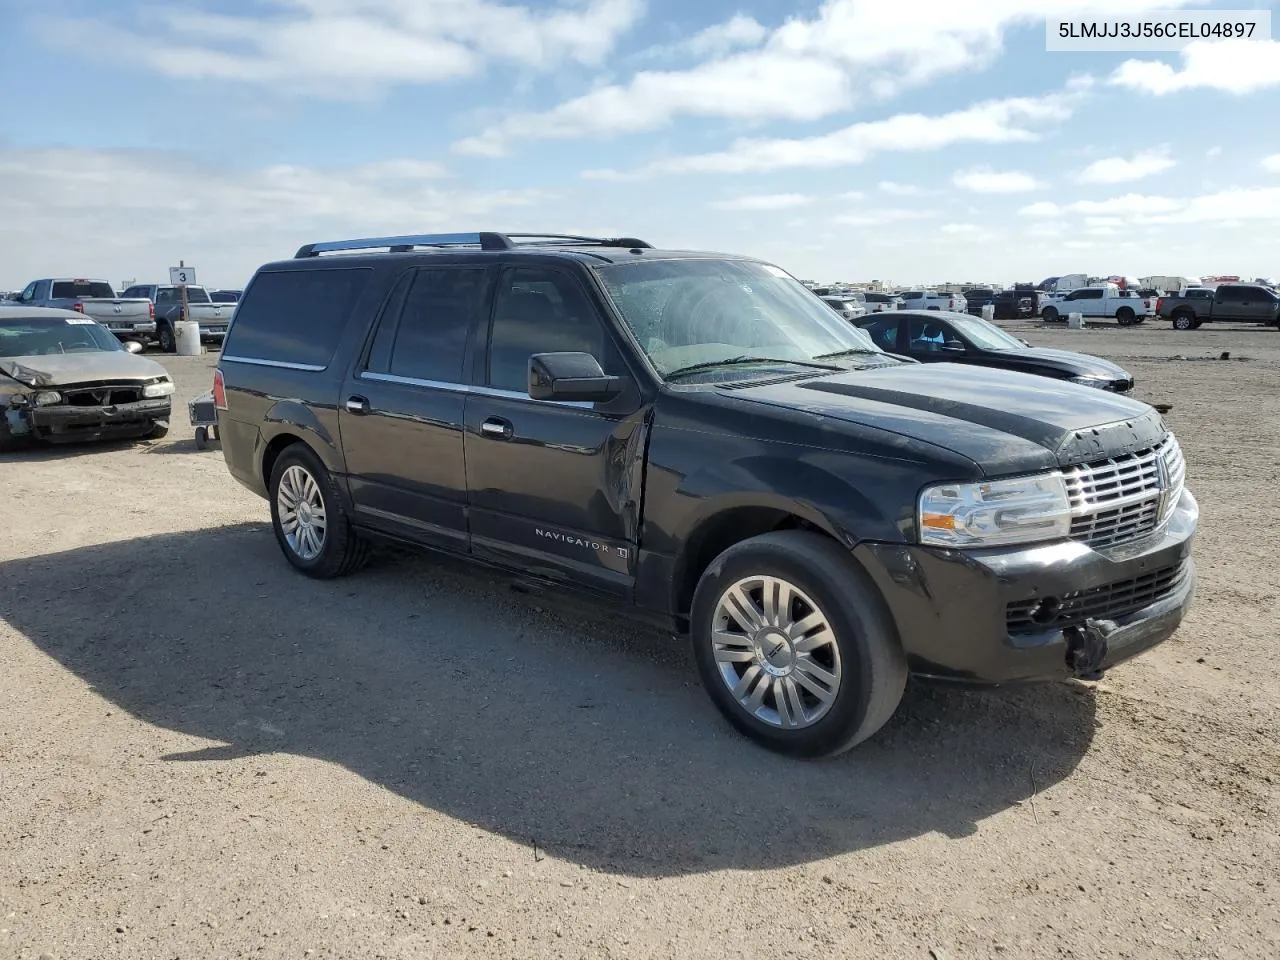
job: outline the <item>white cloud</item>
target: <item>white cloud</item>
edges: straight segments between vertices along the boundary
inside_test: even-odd
[[[1093,227],[1116,228],[1125,226],[1128,222],[1125,218],[1113,216],[1088,216],[1084,218],[1086,225]]]
[[[769,31],[752,17],[739,13],[726,21],[712,25],[677,43],[650,48],[640,53],[637,57],[645,59],[687,56],[697,58],[722,56],[736,49],[757,46],[767,37]]]
[[[861,101],[879,101],[947,75],[984,66],[1000,54],[1005,29],[1014,25],[1032,25],[1062,8],[1057,0],[900,0],[894,3],[874,3],[867,0],[825,0],[811,19],[794,15],[765,36],[754,47],[680,71],[638,73],[628,81],[605,86],[540,113],[517,113],[460,142],[461,152],[501,156],[515,140],[606,136],[659,128],[679,116],[710,116],[757,122],[778,119],[810,121],[846,111]],[[1182,6],[1190,0],[1096,0],[1083,4],[1116,15]]]
[[[1223,40],[1219,41],[1195,41],[1180,51],[1182,66],[1179,70],[1163,61],[1132,59],[1125,62],[1111,75],[1110,82],[1115,85],[1159,96],[1196,88],[1213,89],[1235,94],[1245,94],[1280,86],[1280,41]]]
[[[242,283],[261,262],[288,257],[304,242],[342,237],[452,230],[498,218],[509,220],[520,210],[550,199],[548,194],[529,190],[473,191],[453,180],[438,182],[444,169],[409,158],[335,169],[282,164],[235,172],[216,168],[188,155],[157,151],[0,148],[0,223],[7,225],[0,237],[0,260],[6,274],[1,283],[24,283],[33,276],[92,273],[109,279],[155,277],[180,256],[197,265],[209,282]]]
[[[1126,194],[1121,196],[1100,200],[1081,200],[1068,205],[1068,210],[1075,213],[1104,215],[1151,214],[1167,213],[1182,206],[1183,201],[1165,197],[1134,194]]]
[[[1222,146],[1213,146],[1207,150],[1205,156],[1210,159],[1217,157],[1222,153]]]
[[[897,151],[933,152],[958,143],[1004,143],[1036,141],[1040,135],[1038,128],[1067,119],[1090,86],[1086,79],[1075,80],[1067,91],[1039,97],[1023,97],[989,101],[944,115],[900,114],[886,119],[855,124],[833,132],[806,138],[739,138],[725,151],[698,155],[678,156],[656,161],[632,175],[615,171],[589,171],[585,175],[594,179],[625,179],[629,176],[698,172],[739,173],[799,169],[831,168],[858,164],[879,153]]]
[[[974,192],[991,194],[1029,192],[1038,189],[1042,186],[1036,178],[1030,174],[1020,171],[996,171],[988,167],[977,167],[972,169],[957,171],[953,177],[953,183],[959,188]]]
[[[1224,225],[1229,221],[1247,222],[1252,221],[1280,221],[1280,187],[1260,188],[1235,188],[1192,198],[1174,210],[1151,218],[1152,222],[1166,224],[1186,223]]]
[[[886,209],[860,211],[856,213],[840,214],[833,217],[832,222],[843,225],[860,226],[882,225],[910,221],[930,219],[934,216],[930,211],[915,209],[890,208]]]
[[[816,60],[800,62],[791,57],[755,53],[709,62],[689,71],[647,71],[636,74],[628,86],[605,86],[563,103],[546,112],[514,115],[478,134],[453,145],[457,153],[499,157],[507,153],[511,142],[544,139],[572,139],[587,135],[614,135],[658,129],[676,114],[725,117],[756,123],[782,119],[814,121],[845,107],[851,94],[848,80],[836,65]]]
[[[1265,157],[1261,162],[1261,166],[1265,171],[1275,173],[1280,173],[1280,154],[1275,154]]]
[[[882,192],[895,196],[914,197],[923,196],[928,192],[916,185],[899,183],[891,181],[881,181],[878,185],[878,189]]]
[[[1111,184],[1136,181],[1168,170],[1176,165],[1170,154],[1170,148],[1167,144],[1134,153],[1133,157],[1111,157],[1095,161],[1079,172],[1076,177],[1077,182],[1088,184]]]
[[[1041,218],[1057,218],[1065,212],[1058,204],[1048,201],[1041,201],[1019,208],[1018,215]]]
[[[793,208],[806,205],[812,202],[812,197],[797,193],[784,193],[780,194],[749,195],[711,203],[714,209],[726,211],[773,211]]]
[[[853,190],[855,191],[847,191],[837,195],[836,199],[840,201],[845,201],[856,202],[863,201],[866,197],[865,192]]]
[[[962,235],[969,236],[979,234],[983,232],[983,228],[977,225],[969,223],[947,223],[942,225],[939,229],[942,233],[950,235]]]
[[[490,60],[548,71],[566,62],[598,66],[643,13],[643,0],[587,0],[530,7],[484,0],[265,0],[261,16],[209,13],[190,7],[148,7],[126,25],[106,17],[44,22],[48,42],[95,56],[110,56],[178,79],[236,81],[288,88],[296,93],[329,97],[361,96],[396,83],[430,83],[477,75]]]

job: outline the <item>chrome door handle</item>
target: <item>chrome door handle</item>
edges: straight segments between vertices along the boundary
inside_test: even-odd
[[[496,439],[510,439],[513,434],[513,429],[511,423],[500,418],[492,417],[483,421],[480,426],[480,430],[483,435]]]
[[[367,414],[370,410],[369,402],[366,398],[358,396],[352,396],[346,400],[345,405],[346,410],[350,413],[358,415],[362,415]]]

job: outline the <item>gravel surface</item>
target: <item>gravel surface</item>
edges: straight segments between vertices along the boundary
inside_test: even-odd
[[[195,451],[184,404],[209,386],[214,357],[162,358],[179,382],[174,430],[161,442],[33,451],[0,460],[0,958],[850,957],[1191,959],[1280,957],[1280,659],[1276,655],[1280,463],[1280,333],[1255,328],[1047,330],[1031,323],[1009,327],[1034,343],[1085,350],[1123,361],[1180,436],[1203,513],[1198,603],[1176,638],[1094,683],[982,692],[913,684],[898,715],[874,741],[832,762],[787,761],[733,735],[701,691],[686,646],[603,611],[521,592],[498,577],[437,558],[387,556],[351,579],[318,584],[290,571],[271,536],[266,505],[228,478],[219,450]]]

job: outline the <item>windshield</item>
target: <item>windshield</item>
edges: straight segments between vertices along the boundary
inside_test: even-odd
[[[0,359],[41,355],[122,351],[123,347],[113,334],[88,317],[31,317],[7,318],[0,314]]]
[[[52,288],[52,299],[115,299],[116,295],[110,284],[104,281],[80,280],[68,280],[66,281],[54,281]]]
[[[179,303],[182,299],[181,287],[162,286],[157,289],[156,303]],[[187,286],[187,303],[192,304],[206,304],[211,302],[209,295],[203,287]]]
[[[697,365],[715,363],[741,357],[759,357],[782,361],[811,361],[818,356],[864,353],[883,354],[867,334],[827,307],[820,298],[779,267],[752,261],[705,259],[682,259],[614,264],[595,268],[621,315],[655,368],[663,375]]]
[[[983,349],[1000,351],[998,350],[1022,349],[1025,345],[998,327],[977,319],[963,319],[955,317],[947,317],[955,328],[977,346]]]

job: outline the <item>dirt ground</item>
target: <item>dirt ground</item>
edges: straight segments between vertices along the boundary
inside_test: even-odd
[[[290,571],[270,534],[267,507],[228,478],[219,450],[196,452],[183,415],[165,442],[29,452],[0,460],[0,958],[655,958],[684,957],[1125,958],[1137,960],[1280,957],[1280,659],[1276,652],[1280,607],[1280,333],[1255,328],[1046,330],[1030,323],[1013,329],[1038,345],[1068,346],[1121,360],[1138,376],[1141,397],[1175,404],[1166,418],[1181,438],[1202,512],[1197,605],[1176,638],[1094,683],[983,692],[912,685],[900,713],[874,741],[832,762],[779,759],[732,734],[701,691],[686,646],[608,614],[521,593],[490,575],[428,557],[385,558],[352,579],[318,584]],[[215,357],[163,359],[180,384],[176,410],[209,385]]]

